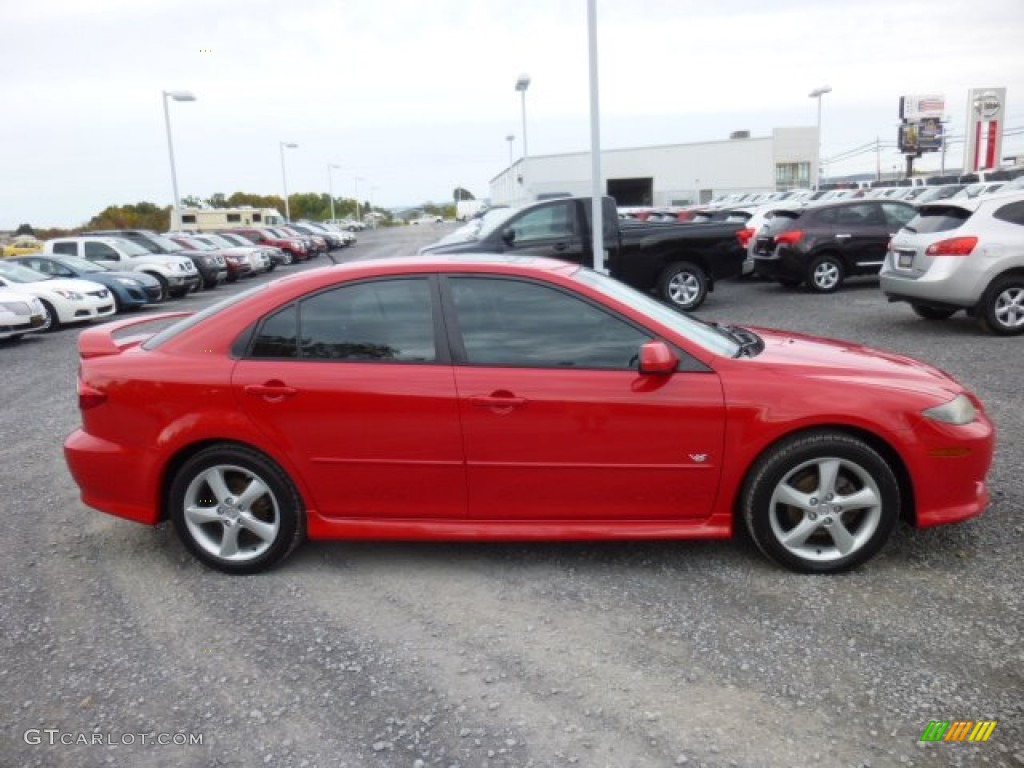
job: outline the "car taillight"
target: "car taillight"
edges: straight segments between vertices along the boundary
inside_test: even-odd
[[[91,387],[83,383],[79,380],[77,384],[79,406],[80,410],[87,410],[98,406],[102,404],[106,401],[107,397],[106,393]]]
[[[800,241],[804,234],[802,230],[791,230],[779,234],[775,236],[776,244],[794,245]]]
[[[971,254],[978,241],[977,237],[968,236],[966,237],[958,237],[940,241],[934,243],[927,248],[925,254],[931,256],[966,256]]]
[[[751,239],[755,235],[756,231],[750,228],[745,228],[737,231],[736,236],[741,247],[747,248]]]

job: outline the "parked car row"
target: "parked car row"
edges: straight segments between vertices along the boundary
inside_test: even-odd
[[[746,222],[735,236],[748,253],[743,272],[793,288],[802,285],[817,293],[837,292],[848,277],[881,274],[881,287],[891,302],[908,302],[918,316],[935,321],[947,318],[962,310],[977,318],[985,330],[1002,335],[1024,334],[1024,176],[1008,181],[983,181],[971,184],[824,191],[811,197],[800,195],[761,205],[691,208],[684,211],[620,211],[622,226],[644,228],[654,237],[668,224],[678,225],[683,220],[694,226],[715,222]]]
[[[306,260],[325,252],[355,243],[351,233],[315,223],[301,223],[282,227],[212,233],[175,232],[162,235],[148,230],[109,230],[47,240],[37,250],[0,260],[0,339],[19,339],[26,333],[54,330],[66,324],[90,321],[205,289],[210,290],[225,282],[273,271],[276,267]]]

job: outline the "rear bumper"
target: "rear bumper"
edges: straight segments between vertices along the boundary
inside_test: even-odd
[[[80,488],[82,501],[89,506],[109,514],[151,525],[158,522],[160,511],[153,490],[154,463],[148,454],[135,448],[130,449],[90,435],[80,429],[71,433],[64,442],[64,455],[73,479]]]

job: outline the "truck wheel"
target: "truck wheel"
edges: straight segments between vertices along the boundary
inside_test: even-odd
[[[1024,333],[1024,275],[1008,275],[994,281],[985,292],[979,304],[977,313],[979,322],[984,329],[998,335],[1018,335]]]
[[[700,306],[705,300],[708,288],[706,275],[700,267],[688,262],[677,262],[666,268],[659,278],[657,286],[657,290],[660,297],[676,309],[686,311],[694,310]]]
[[[168,282],[163,276],[155,272],[146,272],[143,274],[147,274],[157,280],[160,286],[160,294],[156,302],[161,303],[167,300],[168,296]]]
[[[845,271],[842,261],[836,256],[832,254],[823,254],[815,259],[811,264],[808,271],[807,282],[812,291],[820,293],[829,293],[837,291],[841,286],[845,275]]]

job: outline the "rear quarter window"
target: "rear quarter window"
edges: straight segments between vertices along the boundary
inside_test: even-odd
[[[1018,225],[1024,226],[1024,201],[1019,201],[1002,206],[994,212],[993,217],[997,219]]]
[[[934,233],[950,231],[959,227],[971,216],[971,212],[957,206],[929,206],[921,209],[915,217],[906,224],[906,229],[918,233]]]

